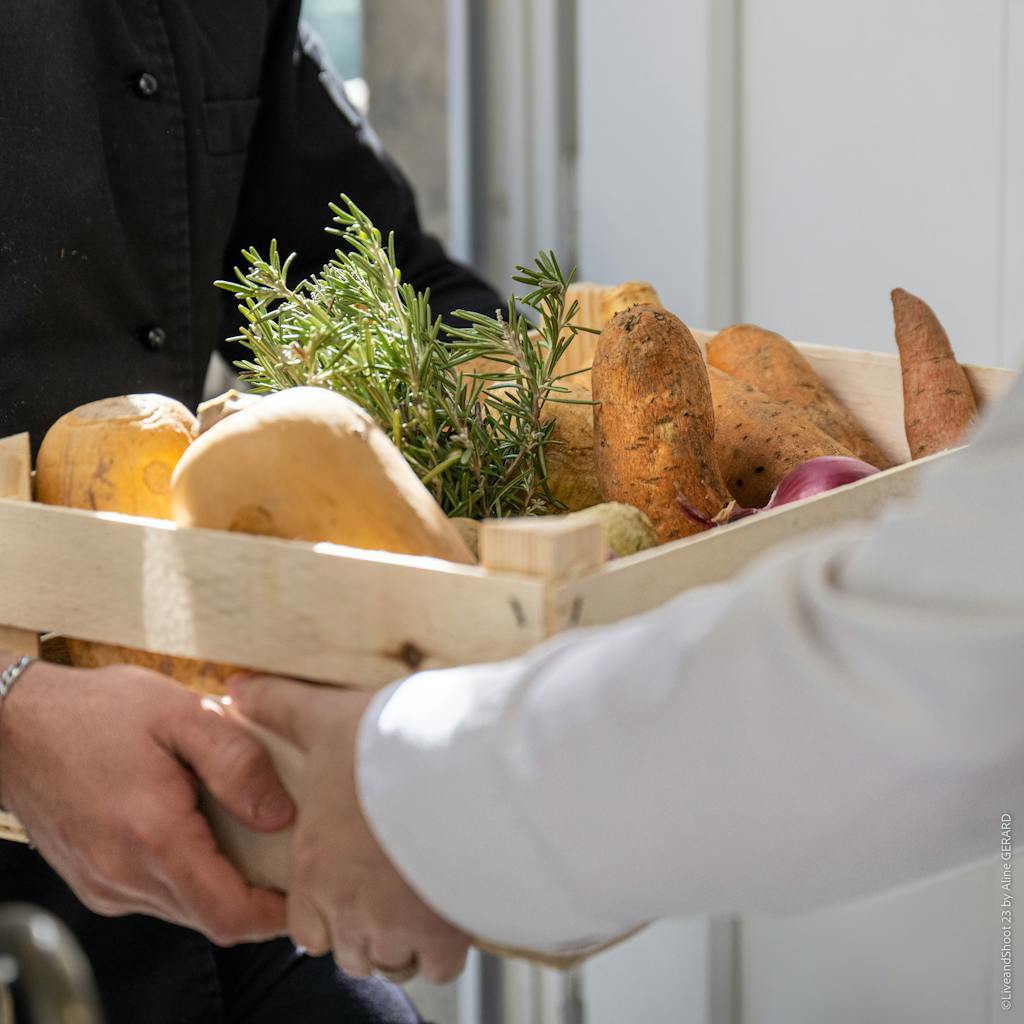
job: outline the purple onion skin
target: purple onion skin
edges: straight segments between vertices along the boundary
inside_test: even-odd
[[[733,502],[715,519],[707,517],[694,508],[680,494],[679,501],[683,515],[691,521],[710,528],[729,524],[756,514],[824,493],[879,473],[877,468],[861,460],[850,457],[825,456],[809,460],[794,468],[781,480],[764,509],[746,509]]]
[[[770,509],[811,497],[860,480],[878,473],[878,468],[858,459],[849,457],[826,456],[809,460],[789,472],[779,483],[766,507]]]

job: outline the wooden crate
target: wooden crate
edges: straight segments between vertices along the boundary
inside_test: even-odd
[[[429,559],[196,529],[179,529],[166,522],[31,504],[27,436],[21,435],[0,443],[0,649],[34,653],[40,633],[53,633],[360,688],[377,688],[417,670],[504,659],[522,654],[546,638],[574,627],[607,624],[652,609],[687,589],[731,578],[765,550],[791,538],[841,522],[874,517],[888,502],[911,495],[922,473],[946,454],[895,468],[842,489],[624,559],[607,563],[600,528],[554,520],[494,522],[483,527],[481,566],[470,567]],[[887,454],[900,463],[909,458],[903,430],[900,369],[894,356],[805,345],[801,349],[833,392],[854,412]],[[283,883],[287,856],[286,837],[270,839],[244,833],[218,816],[215,823],[223,841],[255,879]],[[972,384],[983,404],[1006,392],[1017,374],[1007,370],[967,367]],[[292,778],[301,769],[291,750],[266,738],[284,775]],[[593,342],[584,337],[569,358],[587,366]],[[21,838],[16,820],[0,820],[0,837]]]

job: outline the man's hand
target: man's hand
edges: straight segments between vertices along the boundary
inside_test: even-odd
[[[199,930],[221,945],[266,939],[286,932],[285,902],[280,894],[249,887],[219,851],[196,802],[199,779],[227,810],[251,828],[270,833],[288,825],[295,812],[263,749],[244,730],[224,718],[217,702],[192,694],[160,674],[128,666],[86,671],[39,663],[30,666],[0,706],[0,804],[17,815],[40,852],[90,910],[110,916],[140,912]]]
[[[349,975],[366,976],[375,970],[398,972],[414,963],[430,982],[445,983],[461,973],[470,939],[435,914],[406,883],[382,850],[365,819],[358,800],[355,771],[355,751],[360,719],[373,696],[267,677],[237,678],[229,682],[229,690],[243,714],[292,742],[307,754],[307,766],[297,800],[298,810],[289,881],[288,924],[294,942],[317,954],[332,949],[337,962]]]

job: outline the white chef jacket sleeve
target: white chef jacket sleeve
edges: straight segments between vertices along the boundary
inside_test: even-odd
[[[1018,383],[968,450],[954,455],[926,478],[917,500],[891,510],[880,522],[817,535],[770,553],[730,584],[688,593],[652,613],[611,627],[562,636],[520,659],[501,664],[422,673],[379,695],[361,725],[358,773],[361,799],[371,825],[398,867],[431,905],[474,935],[518,946],[552,950],[576,949],[658,916],[694,912],[789,912],[897,885],[996,854],[1000,815],[1020,808],[1024,777],[1024,387]]]

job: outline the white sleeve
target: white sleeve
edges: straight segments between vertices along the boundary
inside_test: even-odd
[[[1019,383],[970,447],[928,476],[916,501],[893,510],[880,522],[816,536],[770,554],[732,584],[688,593],[653,613],[611,627],[562,636],[514,662],[420,674],[378,696],[361,728],[358,773],[363,807],[389,855],[430,904],[471,933],[507,944],[552,950],[576,948],[660,916],[676,913],[794,911],[897,885],[996,854],[1000,814],[1016,810],[1024,792],[1024,386]]]

